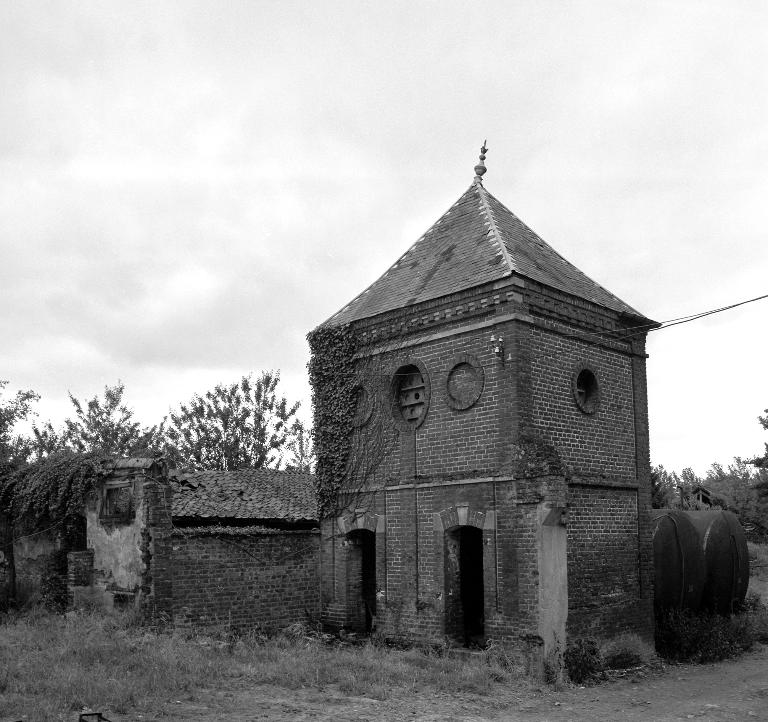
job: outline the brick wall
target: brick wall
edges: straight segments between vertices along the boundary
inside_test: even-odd
[[[23,535],[13,543],[13,557],[15,569],[16,603],[21,604],[34,600],[39,597],[43,580],[48,572],[50,560],[57,547],[56,529],[35,534]]]
[[[621,631],[633,631],[647,637],[649,619],[645,607],[640,603],[642,595],[639,559],[637,489],[570,486],[569,492],[568,539],[569,633],[575,635],[590,635],[605,637]]]
[[[415,476],[430,478],[444,476],[488,475],[497,467],[499,454],[496,444],[501,432],[497,410],[500,391],[503,381],[503,367],[489,349],[490,330],[477,330],[460,336],[424,343],[412,348],[402,348],[383,354],[372,361],[364,359],[358,365],[362,378],[371,377],[371,392],[376,398],[376,411],[370,422],[358,432],[361,436],[359,447],[364,455],[372,446],[382,446],[381,437],[385,436],[383,454],[375,476],[382,483],[397,479],[409,481]],[[430,386],[429,403],[424,422],[417,429],[395,428],[390,407],[391,378],[398,367],[415,362],[423,366]],[[467,367],[465,356],[469,356],[481,369],[483,389],[478,401],[467,408],[458,409],[451,406],[448,396],[448,377],[454,366]]]
[[[381,518],[382,533],[376,533],[377,629],[388,637],[440,642],[453,630],[455,637],[460,633],[446,625],[445,613],[456,583],[446,577],[446,557],[451,536],[457,522],[457,508],[465,507],[469,521],[482,525],[482,563],[486,637],[519,641],[522,635],[535,635],[537,631],[538,583],[537,537],[539,533],[538,508],[547,497],[565,494],[557,490],[563,483],[562,479],[551,478],[534,481],[482,481],[478,483],[440,482],[391,487],[372,496],[365,511]],[[338,626],[354,626],[347,610],[354,607],[354,601],[344,596],[355,592],[354,580],[348,580],[350,551],[349,538],[326,520],[323,535],[323,618]]]
[[[319,590],[318,567],[319,536],[317,531],[243,531],[233,528],[213,534],[202,528],[199,532],[174,532],[172,539],[172,555],[173,614],[175,623],[207,626],[214,625],[232,625],[237,628],[255,627],[278,628],[319,615]]]
[[[172,577],[174,565],[172,554],[171,536],[173,527],[171,515],[171,490],[168,485],[146,480],[143,485],[144,511],[144,519],[141,534],[142,575],[141,588],[143,609],[149,618],[173,618],[173,584]]]
[[[483,580],[486,636],[539,645],[539,551],[542,536],[541,523],[551,507],[568,504],[567,558],[570,634],[593,633],[603,637],[625,628],[648,636],[651,625],[652,574],[647,510],[649,489],[644,344],[594,334],[621,331],[628,322],[613,312],[525,280],[513,279],[505,289],[478,288],[359,323],[370,347],[357,363],[377,403],[370,421],[356,432],[357,449],[374,446],[370,439],[381,440],[375,462],[350,482],[350,490],[366,490],[366,509],[382,517],[382,533],[376,535],[379,626],[386,635],[437,641],[445,635],[450,584],[446,583],[446,535],[435,516],[448,507],[462,504],[489,513],[494,522],[483,527]],[[342,626],[348,614],[345,597],[356,589],[348,583],[344,539],[333,518],[328,520],[322,550],[324,615]],[[392,375],[399,366],[416,363],[427,373],[430,390],[429,409],[416,429],[393,422],[390,391]],[[450,400],[449,372],[464,357],[471,357],[483,369],[484,383],[480,398],[467,408]],[[574,399],[574,372],[584,364],[597,374],[601,400],[597,413],[585,414]],[[341,505],[341,516],[361,506],[353,495]],[[504,337],[502,357],[492,349],[491,336]],[[454,388],[468,390],[467,374],[455,379]]]
[[[608,475],[615,478],[635,480],[635,442],[632,363],[630,356],[588,344],[582,341],[535,327],[531,332],[531,349],[532,424],[543,436],[555,446],[564,462],[570,466],[576,475]],[[577,407],[572,388],[574,371],[585,362],[597,376],[600,392],[599,410],[593,414],[586,414]]]

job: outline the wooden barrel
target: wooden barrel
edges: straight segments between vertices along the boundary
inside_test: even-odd
[[[689,511],[685,512],[698,533],[700,546],[706,564],[706,580],[701,600],[701,607],[706,610],[726,614],[732,613],[745,598],[749,581],[749,559],[745,533],[736,516],[732,512],[718,510],[716,511]]]
[[[685,609],[696,610],[700,609],[706,580],[706,567],[698,533],[685,511],[672,509],[651,509],[654,556],[655,586],[654,605],[657,614],[671,609],[680,610]]]

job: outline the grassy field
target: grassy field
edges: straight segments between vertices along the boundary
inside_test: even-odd
[[[0,616],[0,722],[21,719],[28,721],[74,720],[83,708],[107,711],[113,720],[212,719],[201,712],[195,717],[195,703],[201,710],[213,695],[231,692],[242,706],[276,704],[274,699],[304,699],[305,706],[318,708],[306,719],[324,719],[330,704],[345,710],[349,705],[399,700],[407,707],[433,698],[450,714],[456,699],[471,698],[470,710],[481,706],[505,709],[511,704],[547,705],[555,693],[525,679],[523,672],[498,647],[468,658],[446,655],[440,650],[399,650],[371,644],[355,645],[331,644],[299,626],[272,638],[254,633],[244,637],[196,635],[181,630],[157,632],[138,625],[130,615],[77,613],[60,616],[34,610],[21,614]],[[750,544],[751,574],[750,591],[768,601],[768,546]],[[768,641],[768,615],[764,610],[752,613],[755,640]],[[712,679],[702,683],[702,694],[712,691]],[[546,719],[559,719],[552,708],[546,712]],[[295,719],[295,710],[286,711],[284,719]],[[254,719],[248,715],[232,719]],[[671,692],[668,704],[675,702]]]
[[[7,619],[0,629],[0,721],[22,717],[26,720],[72,720],[76,711],[88,708],[138,716],[153,713],[178,697],[193,701],[201,690],[242,683],[275,686],[289,690],[307,688],[321,690],[332,688],[335,694],[380,699],[393,695],[425,694],[445,692],[485,694],[498,684],[527,686],[521,673],[502,652],[491,650],[469,660],[416,650],[398,650],[369,644],[350,646],[330,645],[297,629],[295,634],[272,637],[253,635],[242,638],[193,637],[178,632],[156,633],[134,625],[129,617],[71,613],[65,617],[36,613]]]
[[[768,545],[749,542],[748,546],[750,561],[750,581],[748,593],[754,594],[758,594],[761,598],[764,604],[768,604]]]

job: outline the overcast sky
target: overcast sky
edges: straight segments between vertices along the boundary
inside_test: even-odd
[[[311,417],[305,335],[386,270],[470,185],[480,143],[488,138],[486,187],[571,262],[645,315],[661,321],[768,293],[768,4],[761,2],[402,2],[23,2],[0,0],[0,379],[40,392],[39,417],[59,423],[70,410],[67,393],[89,398],[120,378],[126,385],[126,401],[148,425],[197,392],[261,369],[281,369],[284,392]],[[652,460],[669,468],[705,470],[711,463],[759,452],[766,437],[755,419],[768,405],[768,300],[649,336],[649,392]]]

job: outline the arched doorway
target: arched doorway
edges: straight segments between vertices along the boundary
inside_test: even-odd
[[[475,526],[458,526],[445,532],[445,614],[446,636],[455,642],[467,646],[483,646],[485,642],[484,627],[483,531]]]
[[[347,534],[348,547],[347,556],[347,617],[350,630],[363,633],[370,633],[373,629],[376,612],[376,560],[375,533],[367,529],[356,529]]]

